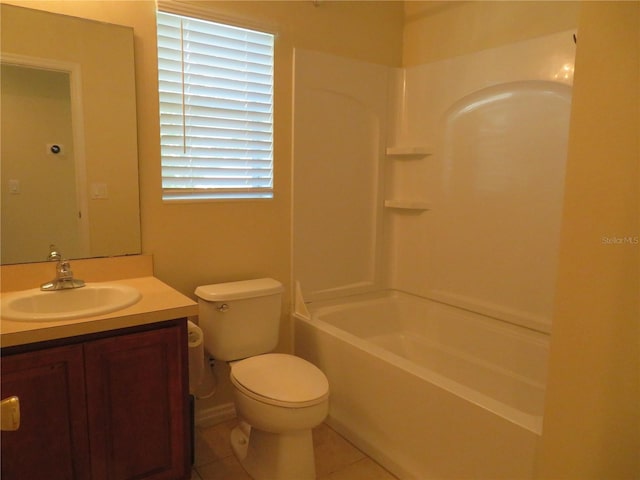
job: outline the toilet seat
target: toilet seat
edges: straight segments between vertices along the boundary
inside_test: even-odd
[[[230,378],[235,387],[248,396],[263,403],[291,408],[299,408],[319,404],[328,398],[329,392],[328,380],[321,370],[309,362],[301,358],[286,354],[270,353],[248,358],[232,364]]]

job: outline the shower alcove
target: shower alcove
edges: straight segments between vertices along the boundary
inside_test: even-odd
[[[573,32],[564,32],[400,70],[304,50],[295,52],[293,242],[293,281],[298,285],[296,313],[296,353],[318,364],[326,372],[333,387],[329,423],[400,477],[434,478],[531,476],[535,446],[540,430],[561,215],[572,81],[564,75],[574,58]],[[469,362],[512,374],[543,392],[537,397],[536,420],[519,422],[520,414],[511,417],[508,398],[522,396],[515,386],[505,387],[508,394],[497,403],[471,400],[476,394],[444,396],[431,390],[437,384],[449,392],[474,391],[469,384],[437,374],[436,356],[427,356],[428,345]],[[408,328],[396,338],[418,334],[421,340],[396,349],[378,336],[391,329],[392,319],[375,323],[373,310],[363,324],[345,314],[342,325],[324,312],[355,311],[351,306],[378,302],[379,295],[408,296],[418,301],[378,303]],[[437,446],[438,455],[425,455],[416,445],[435,445],[431,437],[451,434],[473,452],[465,461],[468,471],[459,470],[455,446]],[[456,415],[466,415],[465,403],[484,404],[486,413],[468,411],[469,425],[460,425]],[[384,379],[398,388],[375,387],[368,393],[365,377]],[[386,361],[366,372],[363,350]],[[513,356],[521,341],[531,342],[531,357]],[[499,344],[474,329],[480,324],[500,335]],[[418,367],[407,361],[410,346],[418,357],[432,359]],[[385,377],[389,365],[405,365],[404,372]],[[459,323],[455,339],[443,337],[444,331]],[[425,314],[423,327],[415,327],[415,312]],[[332,336],[352,345],[351,353],[340,346]],[[431,312],[449,312],[439,319],[427,318]],[[479,351],[499,351],[487,361]],[[431,386],[422,389],[414,384],[418,377]],[[332,318],[330,326],[319,318]],[[409,394],[402,385],[413,385]]]

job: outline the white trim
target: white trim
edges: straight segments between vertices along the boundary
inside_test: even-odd
[[[187,2],[180,0],[157,0],[156,7],[158,11],[179,15],[188,16],[205,20],[222,23],[242,28],[250,29],[272,34],[277,38],[277,27],[273,24],[258,21],[244,17],[238,16],[233,16],[216,11],[215,8],[207,7],[196,5],[192,2]]]

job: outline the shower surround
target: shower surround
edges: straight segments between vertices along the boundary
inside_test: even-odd
[[[492,462],[477,456],[465,467],[467,474],[481,478],[503,471],[503,476],[531,474],[538,427],[506,420],[523,433],[497,438],[487,418],[495,417],[495,431],[504,431],[505,416],[487,407],[481,426],[456,422],[456,406],[474,402],[455,393],[474,389],[458,378],[444,381],[452,395],[428,396],[437,365],[422,361],[418,377],[405,359],[396,362],[401,347],[380,356],[405,372],[391,378],[424,383],[425,389],[413,388],[424,400],[416,403],[398,388],[379,387],[386,399],[367,394],[357,384],[377,372],[357,370],[345,384],[334,366],[337,356],[345,368],[352,358],[360,367],[361,343],[350,348],[326,337],[340,328],[339,321],[326,331],[314,330],[314,316],[305,315],[305,306],[313,312],[328,301],[348,306],[352,298],[387,291],[390,295],[407,294],[463,312],[470,325],[495,325],[495,330],[514,329],[517,338],[531,337],[539,347],[531,361],[542,367],[537,379],[543,390],[546,355],[551,319],[561,215],[574,53],[573,32],[569,31],[405,69],[392,69],[309,51],[296,50],[295,65],[293,279],[301,285],[295,324],[301,334],[296,343],[296,353],[317,363],[329,375],[333,401],[329,422],[372,456],[400,476],[410,478],[455,478],[462,473],[455,461],[458,444],[444,445],[445,453],[436,456],[420,455],[417,445],[434,443],[427,428],[405,429],[415,419],[427,423],[432,413],[450,411],[449,423],[465,441],[465,449],[474,448],[469,439],[476,438],[478,451],[496,448]],[[518,460],[511,471],[495,468],[502,444],[521,441]],[[499,344],[505,353],[494,367],[517,373],[507,336]],[[452,355],[482,364],[484,360],[463,349]],[[446,351],[451,340],[440,335],[426,336],[427,342],[441,342]],[[379,412],[363,422],[357,411]],[[372,332],[362,332],[363,339],[375,336],[375,322],[371,321]],[[538,395],[536,410],[542,412],[544,395]],[[389,424],[381,416],[405,419]],[[380,412],[380,405],[387,405],[390,411]]]

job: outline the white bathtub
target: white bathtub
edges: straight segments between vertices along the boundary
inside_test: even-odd
[[[329,423],[367,453],[401,478],[432,479],[532,479],[535,447],[541,430],[549,336],[464,310],[396,291],[387,291],[334,301],[307,304],[311,318],[295,313],[295,353],[318,365],[327,375],[331,388]]]

